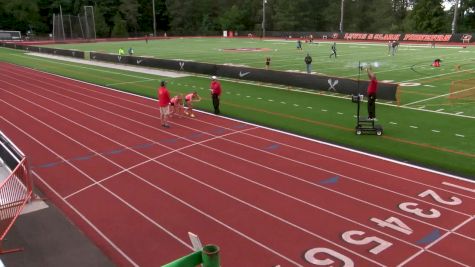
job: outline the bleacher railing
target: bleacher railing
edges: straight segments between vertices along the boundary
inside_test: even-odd
[[[29,172],[28,162],[27,159],[21,151],[0,131],[0,154],[6,167],[12,171],[5,179],[0,182],[0,254],[15,252],[23,249],[11,249],[7,250],[3,249],[3,244],[6,236],[25,206],[31,199],[33,191],[33,184]]]

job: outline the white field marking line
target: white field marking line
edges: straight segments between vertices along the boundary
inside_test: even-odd
[[[224,223],[210,215],[204,212],[157,186],[152,184],[145,179],[131,171],[127,171],[132,175],[152,186],[154,188],[158,189],[176,200],[218,223],[229,229],[248,240],[264,248],[290,262],[297,265],[299,264],[289,258],[279,253],[259,242]],[[114,193],[107,189],[101,184],[96,184],[110,193],[125,204],[165,232],[187,246],[188,248],[192,249],[192,247],[159,224],[136,208]],[[240,202],[248,204],[248,206],[252,207],[270,216],[282,221],[286,221],[278,217],[260,209],[248,203],[231,196],[217,189],[195,179],[190,176],[175,169],[169,167],[164,164],[145,156],[149,161],[153,161],[195,181],[214,189],[219,192]],[[40,122],[43,124],[89,150],[94,151],[85,145],[43,122]],[[28,136],[40,144],[58,157],[64,160],[65,159],[29,135]],[[70,165],[92,181],[95,182],[92,178],[78,168],[74,167],[75,166],[68,162],[66,163]],[[125,168],[103,156],[103,158],[115,165],[123,169]],[[89,129],[92,132],[106,139],[112,140],[94,131]],[[38,121],[39,120],[28,114],[23,111],[21,111],[34,119]],[[88,129],[85,125],[81,127]],[[331,242],[323,238],[320,238],[326,241]],[[122,146],[119,142],[114,142],[116,143]],[[138,154],[142,154],[141,153],[134,151]],[[181,154],[185,155],[184,153],[178,152]],[[69,121],[74,122],[68,119],[66,119]],[[79,125],[81,124],[73,122]],[[229,134],[235,134],[234,132]],[[293,224],[290,225],[295,227]],[[136,134],[134,135],[141,136]],[[121,127],[115,126],[119,128]]]
[[[188,178],[236,201],[275,219],[291,226],[294,228],[320,239],[327,242],[378,265],[385,266],[367,257],[349,249],[311,231],[297,225],[272,213],[258,207],[221,190],[205,183],[187,174],[148,157],[150,161],[153,161]],[[267,249],[268,247],[253,239],[204,212],[157,186],[147,182],[150,185],[154,188],[158,189],[177,200],[196,211],[200,213],[240,235],[251,241]],[[124,200],[110,191],[106,189],[104,185],[99,184],[97,185],[110,193],[143,216],[148,219],[148,217],[137,209],[130,205]],[[69,136],[43,122],[41,123],[66,137],[71,140],[92,151],[92,149]],[[32,139],[36,141],[60,158],[64,160],[65,159],[32,137],[32,136],[27,135]],[[148,220],[153,223],[169,234],[177,239],[171,232],[169,232],[151,219]],[[190,158],[203,162],[210,166],[214,166],[210,164],[181,152],[177,152]],[[277,252],[278,256],[282,257],[292,263],[300,266],[299,264]],[[94,181],[90,176],[76,168],[69,161],[68,164],[72,166],[84,175]],[[128,172],[141,180],[145,181],[147,180],[129,170]],[[107,139],[112,140],[92,130],[89,130],[92,132]],[[123,167],[104,157],[107,160],[123,169]],[[23,111],[19,110],[29,116],[38,121],[39,120],[35,118]],[[117,128],[122,129],[122,128],[111,123],[109,123]],[[118,142],[114,142],[119,145],[124,146]],[[81,127],[88,129],[85,125]],[[273,249],[268,250],[275,253]],[[63,117],[69,121],[74,122],[73,121]],[[79,126],[81,124],[73,122]],[[187,245],[190,249],[192,248],[188,245]],[[135,134],[133,134],[139,136],[141,135]],[[135,153],[139,154],[141,153],[137,152]],[[407,244],[411,244],[408,241]],[[9,105],[14,108],[16,107]]]
[[[352,198],[358,201],[372,205],[372,204],[358,199],[350,196],[346,196],[351,198]],[[115,127],[123,130],[126,131],[126,130],[112,124],[108,123],[109,124]],[[288,174],[284,173],[281,173],[290,177],[295,177]],[[318,187],[322,188],[328,191],[328,189],[321,186]],[[274,170],[265,166],[263,166],[261,167],[267,168],[271,170]],[[345,196],[347,195],[338,192],[335,193],[337,193]],[[187,155],[181,152],[177,152],[186,156],[188,156]],[[304,180],[300,178],[296,177],[295,178],[295,179],[302,180]],[[444,228],[439,227],[431,225],[434,227],[444,229]],[[307,181],[305,181],[308,183],[314,185],[316,185]],[[378,230],[374,229],[372,230],[379,232]],[[394,211],[388,210],[389,212],[393,212]],[[380,207],[376,205],[375,205],[373,206]],[[78,102],[82,102],[77,100],[76,100]],[[131,133],[135,135],[137,134],[133,133]],[[138,152],[136,152],[139,154],[142,154]],[[239,157],[234,156],[234,157],[239,158]],[[367,227],[371,229],[373,228],[369,227]],[[216,149],[210,148],[214,150]],[[62,94],[57,93],[60,95]],[[215,150],[218,151],[219,153],[219,150]],[[403,242],[405,241],[400,240]],[[45,90],[48,91],[50,90]],[[220,152],[223,153],[225,152]],[[234,155],[229,155],[232,156]],[[334,190],[329,190],[332,191]],[[55,100],[54,102],[56,102]],[[104,102],[106,102],[105,100]],[[85,104],[87,104],[86,102]],[[127,132],[129,132],[128,130]],[[206,145],[205,147],[207,147]],[[225,154],[227,154],[226,152]],[[383,207],[382,209],[384,209]]]
[[[61,200],[73,211],[83,220],[100,236],[114,249],[121,255],[129,262],[134,266],[140,266],[136,263],[123,251],[100,230],[90,221],[88,220],[84,214],[83,214],[70,203],[65,199],[53,188],[38,174],[34,171],[30,172],[37,177],[43,184]]]
[[[144,115],[154,117],[148,114],[139,112],[139,113],[144,114]],[[86,96],[88,97],[92,97],[84,94],[83,94],[81,94]],[[80,86],[77,87],[84,89],[86,89]],[[86,90],[92,90],[90,91],[96,92],[96,91],[89,89]],[[133,101],[127,100],[124,101],[132,102]],[[103,94],[105,93],[99,92],[97,93]],[[75,92],[74,93],[82,95],[79,93]],[[146,105],[142,105],[146,107],[148,106]],[[138,112],[135,110],[131,110],[133,111]],[[113,98],[119,98],[117,97],[113,96],[115,97]],[[101,99],[100,101],[105,101]],[[110,95],[107,96],[111,97]],[[445,191],[447,191],[446,188]],[[109,103],[111,102],[106,102]],[[117,104],[112,104],[115,105]],[[105,95],[107,95],[106,93]],[[134,104],[136,104],[135,102]],[[130,110],[132,109],[128,109]],[[359,153],[361,153],[360,151]]]
[[[465,112],[459,112],[455,113],[456,115],[460,115],[464,113]],[[474,88],[475,88],[475,87],[474,86]]]
[[[266,214],[284,222],[285,223],[289,223],[290,225],[308,233],[313,233],[284,219],[267,212],[258,208],[253,205],[241,200],[222,191],[206,184],[196,179],[191,177],[190,179],[191,179],[206,186],[230,197],[240,202],[249,206],[257,209]],[[372,230],[383,234],[387,236],[391,237],[409,245],[417,247],[417,246],[403,240],[393,237],[390,235],[375,229],[356,222],[343,216],[338,215],[329,211],[327,211],[328,213],[332,214],[343,219],[365,227]],[[275,189],[272,189],[269,187],[262,185],[262,187],[267,188],[271,190],[293,199],[301,202],[317,209],[321,209],[321,210],[325,211],[327,210],[324,209],[296,198],[290,196]],[[188,176],[183,173],[165,165],[155,160],[152,160],[155,162],[174,171],[183,175]],[[187,155],[187,154],[181,152],[177,152],[183,155],[204,163],[213,167],[213,165],[207,164],[209,163],[203,161]],[[236,176],[249,181],[252,181],[248,179],[228,171],[225,172],[227,172],[235,175]],[[123,130],[128,132],[130,132],[118,126],[116,126],[110,123],[107,123],[115,127]],[[95,133],[107,139],[109,139],[108,138],[92,130],[90,130],[90,131]],[[329,241],[326,239],[316,234],[313,235],[327,241]],[[77,123],[73,122],[73,123],[77,124],[86,129],[88,129],[88,128]],[[364,256],[358,254],[350,250],[349,251],[358,255],[364,258]],[[120,143],[116,142],[114,142],[120,145],[122,145]],[[131,172],[130,170],[129,173],[134,174],[132,175],[136,175]],[[142,153],[136,152],[137,154],[141,154]],[[132,133],[136,136],[138,134]],[[220,168],[218,168],[224,171],[226,171]],[[260,186],[259,182],[254,184],[259,184]],[[85,145],[82,146],[86,147]],[[248,130],[250,129],[245,129]]]
[[[475,193],[475,189],[473,189],[461,186],[447,182],[442,182],[442,184],[453,187],[463,190],[465,190],[469,192]]]
[[[214,136],[205,140],[199,141],[198,142],[194,141],[190,144],[177,149],[173,149],[154,140],[146,138],[112,124],[110,125],[128,133],[129,133],[144,139],[150,142],[166,148],[171,149],[171,151],[158,156],[152,158],[145,155],[134,149],[129,149],[132,151],[148,159],[142,162],[138,163],[127,168],[122,167],[121,166],[122,170],[109,176],[97,181],[93,184],[84,187],[72,193],[65,197],[65,200],[97,184],[102,183],[112,178],[125,172],[131,173],[133,169],[137,168],[150,162],[156,162],[162,164],[156,160],[174,153],[184,154],[179,151],[195,146],[200,145],[203,143],[208,142],[212,140],[221,138],[223,136],[231,135],[236,134],[241,132],[239,131],[233,132],[225,134],[221,136]],[[96,132],[92,132],[104,138],[114,142],[114,141]],[[93,131],[89,129],[82,125],[78,125],[90,131]],[[248,129],[244,129],[241,131],[246,131],[254,128],[249,128]],[[191,140],[183,138],[184,140],[191,141]],[[76,125],[78,123],[72,122]]]
[[[226,118],[229,120],[238,121],[238,122],[257,126],[261,128],[266,129],[302,139],[323,144],[330,146],[357,153],[381,159],[401,165],[407,166],[446,176],[448,176],[456,179],[470,182],[474,182],[472,180],[453,175],[414,165],[371,154],[340,146],[325,142],[289,133],[258,125],[230,118]],[[67,77],[62,76],[55,74],[42,71],[21,66],[22,69],[28,69],[37,73],[45,73],[52,76],[59,77],[66,80],[72,80],[84,84],[91,85],[97,88],[101,88],[121,93],[122,95],[126,95],[145,99],[155,101],[155,99],[138,95],[108,87],[103,86],[90,83]],[[97,90],[93,90],[89,88],[90,91],[110,97],[110,95],[104,92]],[[131,100],[123,98],[116,96],[113,97],[138,105],[137,103]],[[149,109],[153,109],[152,105],[138,104]],[[82,89],[87,89],[78,85],[74,85]],[[197,110],[197,111],[209,114],[209,113]],[[407,109],[413,109],[412,107]],[[18,72],[18,68],[16,71]],[[45,78],[44,76],[41,78]]]
[[[390,124],[397,125],[399,123],[394,122],[390,122]]]
[[[49,184],[42,180],[45,185],[46,185],[56,194],[82,218],[95,230],[99,233],[100,236],[104,237],[106,241],[110,244],[122,255],[129,261],[136,266],[139,266],[132,260],[116,245],[104,234],[81,213],[72,205],[55,191]],[[97,185],[106,191],[130,208],[148,220],[168,234],[173,237],[182,244],[191,249],[192,247],[184,241],[180,239],[167,230],[131,205],[127,202],[102,185]],[[41,142],[8,120],[3,119],[8,123],[29,138],[34,141],[59,158],[66,160],[63,157]],[[90,180],[94,181],[89,175],[85,173],[81,170],[70,163],[66,163]]]
[[[134,81],[126,82],[112,83],[104,85],[106,86],[110,86],[119,85],[128,84],[141,83],[151,81],[157,81],[157,79],[150,79],[146,78],[148,79]]]
[[[465,91],[474,89],[475,87],[470,87],[472,88],[469,88],[459,91],[453,93],[449,93],[428,98],[416,101],[402,105],[400,106],[407,106],[422,102],[428,101],[434,99],[440,98],[445,96],[457,94],[465,92]],[[461,115],[459,114],[455,113],[457,114],[455,115]]]
[[[297,137],[297,138],[319,143],[345,150],[364,155],[380,159],[402,165],[446,176],[461,180],[470,182],[475,183],[475,181],[457,176],[432,170],[415,165],[397,161],[387,158],[375,155],[340,146],[325,142],[320,141],[281,131],[262,126],[241,121],[230,118],[226,118],[229,120],[238,121],[238,122],[256,126],[265,129],[281,133],[287,135]],[[110,90],[121,93],[121,94],[136,97],[143,98],[149,100],[155,101],[156,100],[147,97],[141,96],[126,92],[111,88],[93,84],[58,75],[23,67],[25,69],[29,69],[39,73],[46,73],[53,76],[57,77],[61,77],[62,79],[71,80],[85,84],[91,85],[97,88],[101,88]],[[151,109],[153,109],[152,105],[139,104],[129,99],[124,98],[116,96],[112,96],[115,98],[138,105]],[[94,90],[90,88],[85,88],[78,85],[73,85],[81,89],[88,90],[95,93],[107,96],[109,99],[111,96],[105,92]],[[151,115],[147,114],[145,115],[152,117]],[[45,79],[52,80],[47,78]],[[196,111],[203,112],[198,110]]]
[[[262,84],[258,86],[276,89],[281,90],[291,91],[316,95],[322,95],[326,97],[330,97],[342,99],[346,99],[348,97],[336,95],[330,94],[321,94],[321,92],[309,89],[297,88],[289,89],[271,85]],[[475,117],[471,116],[463,115],[456,115],[452,113],[440,112],[425,109],[421,111],[423,111],[452,116],[456,116],[468,118],[475,118]],[[246,82],[241,80],[237,80],[222,78],[222,80],[234,83],[252,85],[257,86],[255,82]],[[417,110],[419,110],[411,107],[400,105],[402,106],[396,106],[395,104],[385,103],[379,102],[379,105],[383,105],[403,108]],[[203,75],[195,74],[192,76],[204,78],[208,79],[209,77]],[[47,74],[63,77],[59,75],[39,70],[35,70],[39,72],[49,73]],[[25,57],[24,55],[11,54],[20,57],[22,56]],[[76,67],[81,68],[90,69],[90,68],[78,66]],[[75,67],[75,65],[64,64],[70,66]],[[68,79],[79,81],[75,79],[70,78]],[[136,77],[131,75],[126,75],[129,76]],[[88,82],[80,81],[84,83]],[[23,66],[25,68],[29,68],[24,66]],[[115,73],[114,71],[110,73]],[[113,89],[112,87],[108,89]],[[350,77],[352,76],[347,76]]]
[[[118,199],[130,208],[162,230],[167,233],[172,237],[186,246],[190,248],[192,247],[162,226],[146,215],[114,193],[106,188],[104,185],[97,183],[97,185],[105,190]],[[74,142],[92,152],[94,152],[94,150],[73,138],[62,132],[58,130],[54,127],[42,121],[28,113],[2,100],[1,101],[36,121],[42,124],[48,128]],[[75,166],[65,158],[41,142],[18,127],[14,126],[16,128],[24,134],[45,148],[53,154],[75,169],[87,178],[94,183],[95,181],[92,177]],[[99,157],[101,157],[112,164],[124,170],[124,167],[102,155],[103,154],[98,154]],[[79,123],[76,123],[71,120],[64,117],[65,116],[58,116],[75,124],[80,125]],[[101,135],[94,131],[89,129],[93,133],[95,133],[100,136],[111,141],[114,141]],[[34,104],[52,113],[55,113],[37,104]],[[10,121],[6,120],[9,124],[13,125]],[[16,96],[21,98],[25,100],[24,98],[17,95]],[[120,144],[118,141],[114,143]],[[87,126],[83,128],[88,129]],[[10,83],[3,81],[8,84]],[[31,101],[26,100],[31,103]],[[14,95],[16,94],[10,93]]]
[[[409,127],[411,128],[418,129],[418,127],[416,126],[410,125]]]
[[[261,247],[290,262],[298,266],[302,266],[297,263],[289,258],[272,249],[268,247],[256,240],[248,236],[219,220],[195,207],[192,205],[161,188],[153,184],[148,181],[140,176],[134,173],[129,171],[130,174],[134,176],[158,190],[186,206],[190,208],[230,230],[244,238]],[[158,227],[184,245],[191,250],[194,250],[191,246],[184,241],[180,239],[156,222],[137,209],[101,184],[97,184],[102,188],[118,199],[122,202],[127,206],[136,212],[141,215],[149,221],[154,225]],[[57,157],[62,158],[61,156],[42,143],[40,142],[30,135],[14,125],[11,122],[7,121],[20,131],[33,140],[57,156]],[[94,181],[91,177],[81,171],[80,169],[69,163],[74,169],[75,169],[86,177]],[[75,210],[76,210],[69,202],[61,197],[60,198]],[[94,225],[85,219],[95,230],[96,228]],[[51,187],[46,183],[43,179],[43,183],[49,187]],[[163,164],[156,161],[158,163],[163,166],[168,167]],[[181,175],[189,176],[183,173]],[[123,251],[119,250],[119,253],[121,253]],[[135,266],[139,266],[132,262]],[[125,257],[129,258],[124,254]],[[115,245],[112,246],[116,247]]]
[[[439,242],[447,236],[453,231],[455,231],[473,219],[475,217],[471,216],[473,217],[469,218],[451,230],[451,232],[448,232],[434,241],[430,244],[425,247],[421,250],[416,253],[398,265],[398,267],[401,266],[401,267],[405,265],[417,257],[425,251],[430,252],[432,252],[428,249]],[[456,263],[457,263],[463,266],[470,267],[470,266],[463,263],[457,261]],[[440,256],[444,258],[446,258],[445,256],[439,255]],[[434,253],[437,254],[439,253]]]
[[[430,131],[437,133],[440,133],[440,130],[436,130],[434,129]]]
[[[101,154],[91,149],[94,154],[103,158],[120,168],[120,171],[107,177],[93,183],[65,197],[66,199],[84,190],[118,175],[136,167],[143,165],[149,162],[162,157],[179,151],[215,139],[220,138],[223,136],[236,134],[242,131],[252,130],[253,128],[244,129],[240,131],[234,131],[220,136],[216,136],[202,132],[212,137],[198,142],[185,138],[181,138],[191,142],[191,144],[178,149],[174,149],[151,139],[149,139],[102,120],[76,109],[39,94],[29,91],[5,81],[5,83],[21,89],[29,93],[33,94],[70,109],[76,112],[97,120],[103,123],[108,124],[121,130],[163,147],[172,150],[164,154],[158,156],[153,159],[130,147],[128,147],[86,127],[63,116],[49,109],[13,93],[7,92],[45,110],[61,118],[104,138],[116,144],[121,147],[129,149],[137,154],[149,159],[149,160],[142,162],[128,168],[125,168],[117,164]],[[7,104],[20,111],[37,120],[37,119],[13,106],[7,103]],[[33,87],[35,85],[25,82]],[[170,134],[171,135],[180,138],[179,136]],[[7,90],[0,86],[0,89]],[[66,160],[65,163],[69,163],[71,162]],[[79,143],[81,145],[89,149],[89,148]],[[58,95],[66,97],[66,96],[59,94]],[[85,103],[78,101],[83,104]],[[38,88],[45,89],[40,87]],[[0,101],[4,101],[0,99]]]
[[[263,188],[289,198],[306,205],[325,212],[335,216],[348,222],[353,223],[362,227],[373,231],[389,237],[400,242],[416,248],[422,248],[422,247],[411,243],[411,242],[401,239],[388,233],[386,233],[378,229],[359,222],[352,219],[331,211],[306,201],[283,192],[245,177],[235,173],[210,164],[198,158],[195,158],[181,152],[180,153],[187,157],[191,158],[210,166],[213,167],[256,185]],[[266,166],[258,164],[254,164],[256,165],[290,177],[299,180],[303,180],[301,178],[272,169]],[[240,159],[250,163],[253,162],[232,155],[228,153],[222,152],[226,155]],[[454,233],[460,236],[475,241],[475,238],[470,238],[458,233]],[[437,252],[428,251],[431,253],[436,254],[440,256]],[[359,199],[350,196],[350,198],[360,201]],[[308,184],[316,185],[312,183],[307,181]],[[327,190],[322,186],[318,185],[317,186]],[[393,211],[382,208],[383,209],[391,212]],[[435,227],[441,229],[440,227],[434,226]],[[413,219],[417,222],[419,220]],[[207,147],[207,146],[200,144],[203,146]],[[216,149],[212,150],[220,151]],[[450,260],[447,256],[446,258]]]
[[[455,134],[455,136],[460,137],[465,137],[465,135],[457,134]]]

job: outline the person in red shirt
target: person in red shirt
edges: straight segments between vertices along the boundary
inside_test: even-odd
[[[220,96],[222,91],[220,83],[217,81],[217,77],[216,76],[212,76],[212,81],[210,87],[211,94],[214,108],[214,113],[216,114],[220,114],[220,108],[219,110],[220,100]]]
[[[370,66],[367,69],[368,76],[370,80],[367,91],[368,99],[368,119],[373,120],[374,120],[376,116],[375,113],[375,105],[377,89],[378,83],[375,75]]]
[[[185,97],[185,101],[188,109],[189,110],[185,111],[185,114],[190,116],[191,117],[195,117],[194,113],[193,112],[193,102],[198,102],[202,99],[201,98],[197,93],[196,90],[195,92],[187,94]]]
[[[165,86],[166,82],[165,81],[161,81],[157,96],[158,96],[158,102],[160,110],[160,116],[161,122],[163,127],[168,128],[170,127],[168,123],[169,112],[170,96],[169,92]]]

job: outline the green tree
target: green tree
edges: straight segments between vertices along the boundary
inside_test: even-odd
[[[126,21],[122,19],[120,13],[117,13],[114,18],[114,26],[111,33],[111,37],[126,37],[128,36],[127,25]]]
[[[442,6],[442,0],[417,0],[412,11],[406,19],[407,20],[406,24],[408,28],[406,28],[409,32],[426,33],[441,33],[448,32],[448,21]]]
[[[120,3],[119,9],[121,13],[123,18],[125,18],[127,26],[128,31],[131,32],[137,33],[138,27],[139,29],[138,20],[139,16],[138,9],[139,6],[137,0],[121,0],[121,5]]]
[[[94,9],[94,16],[95,22],[96,36],[99,37],[109,37],[110,35],[110,28],[107,24],[105,20],[104,16],[102,12],[102,8],[97,6]]]

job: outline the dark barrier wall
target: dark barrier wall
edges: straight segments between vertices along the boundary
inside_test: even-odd
[[[91,52],[90,55],[91,60],[103,61],[124,64],[166,69],[177,71],[183,71],[208,75],[217,75],[223,77],[286,85],[296,87],[317,90],[334,92],[347,95],[359,93],[366,95],[366,89],[368,85],[368,81],[359,81],[343,78],[278,71],[248,68],[242,67],[211,64],[187,61],[180,61],[142,57],[128,56],[121,56],[114,54],[108,54]],[[58,49],[54,48],[29,46],[10,43],[2,43],[2,46],[36,52],[79,58],[84,58],[84,52],[80,51]],[[398,101],[397,84],[385,84],[379,83],[378,98],[383,100]]]
[[[360,81],[342,78],[279,71],[266,70],[232,66],[219,65],[195,62],[169,60],[129,56],[120,56],[113,54],[107,54],[91,52],[91,59],[96,60],[117,63],[127,64],[166,69],[177,71],[183,71],[208,75],[215,75],[237,79],[247,80],[286,85],[294,87],[335,92],[348,95],[359,93],[366,95],[366,89],[368,85],[368,81]],[[378,98],[393,101],[397,101],[397,84],[379,84],[378,94]]]

